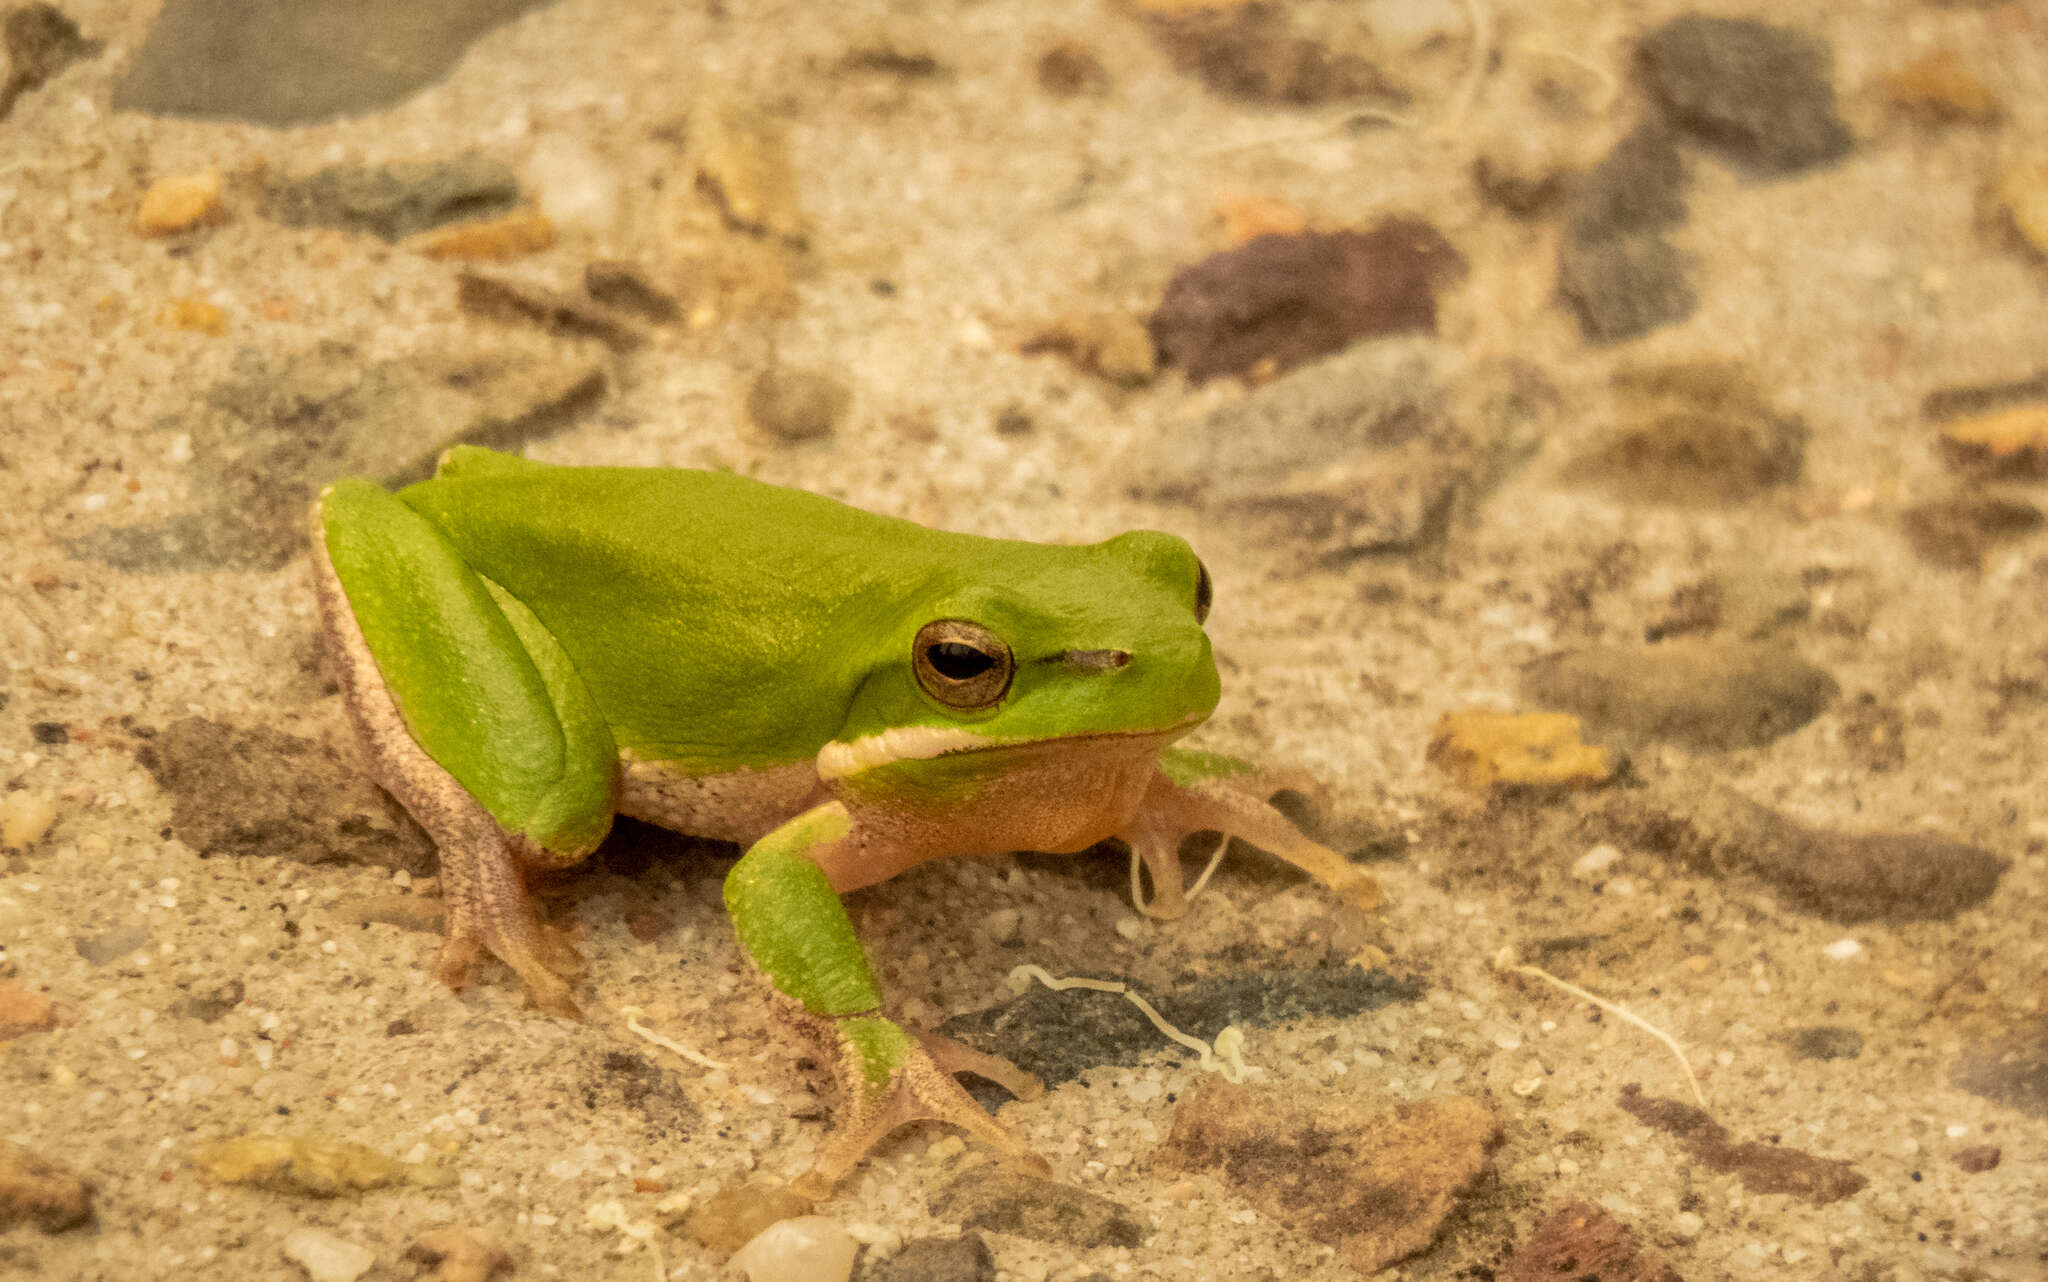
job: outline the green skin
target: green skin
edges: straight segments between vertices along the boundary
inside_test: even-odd
[[[1180,905],[1176,845],[1181,832],[1221,828],[1303,865],[1357,903],[1375,898],[1368,882],[1264,807],[1258,772],[1240,760],[1168,747],[1213,711],[1220,685],[1200,616],[1207,579],[1189,546],[1169,534],[1136,531],[1090,546],[1046,545],[941,532],[725,473],[659,469],[559,468],[466,446],[446,455],[436,476],[393,495],[365,481],[341,482],[324,492],[314,514],[315,565],[327,630],[342,656],[351,709],[380,775],[440,845],[450,914],[441,974],[459,986],[481,950],[511,962],[545,1008],[566,1014],[574,953],[532,915],[521,870],[571,864],[595,848],[617,811],[751,844],[726,881],[726,902],[744,949],[779,992],[836,1035],[854,1121],[838,1151],[821,1154],[811,1188],[826,1188],[890,1127],[913,1116],[938,1116],[1024,1154],[925,1057],[932,1050],[878,1014],[882,998],[837,894],[929,858],[1027,845],[1063,851],[1121,835],[1142,855],[1169,912]],[[1011,676],[997,697],[966,705],[912,659],[928,624],[965,620],[1008,646]]]

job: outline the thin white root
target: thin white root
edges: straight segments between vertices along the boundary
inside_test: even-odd
[[[645,1012],[636,1006],[624,1006],[619,1011],[628,1029],[648,1041],[672,1052],[700,1067],[711,1070],[724,1070],[727,1066],[658,1033],[640,1022]]]
[[[1512,948],[1503,948],[1494,960],[1494,969],[1539,980],[1608,1012],[1654,1037],[1668,1049],[1684,1071],[1685,1079],[1698,1106],[1704,1111],[1709,1111],[1707,1102],[1699,1085],[1696,1073],[1679,1044],[1672,1036],[1627,1009],[1557,977],[1535,966],[1517,962]]]
[[[1170,1025],[1150,1003],[1122,983],[1081,978],[1056,978],[1037,965],[1025,964],[1013,969],[1008,976],[1013,993],[1021,993],[1033,978],[1053,991],[1084,989],[1124,995],[1166,1037],[1198,1054],[1200,1071],[1218,1073],[1233,1084],[1243,1081],[1248,1069],[1242,1058],[1244,1033],[1234,1025],[1227,1026],[1218,1034],[1213,1046]]]
[[[1141,877],[1141,858],[1134,847],[1130,854],[1130,894],[1134,909],[1142,916],[1157,918],[1143,892]],[[1222,834],[1219,843],[1202,872],[1183,896],[1183,902],[1191,901],[1202,891],[1221,862],[1230,842],[1229,834]]]

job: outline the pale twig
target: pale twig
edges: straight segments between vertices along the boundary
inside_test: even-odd
[[[638,1021],[646,1012],[635,1006],[626,1006],[618,1010],[629,1030],[654,1044],[664,1048],[701,1067],[712,1070],[724,1070],[727,1066],[662,1035]]]
[[[1475,101],[1493,55],[1493,33],[1491,17],[1482,0],[1464,0],[1471,29],[1470,37],[1471,51],[1465,73],[1441,125],[1446,131],[1454,131],[1462,125],[1463,120]]]
[[[1681,1047],[1672,1036],[1627,1009],[1557,977],[1535,966],[1517,962],[1512,947],[1503,949],[1494,959],[1494,967],[1499,970],[1540,980],[1612,1014],[1647,1033],[1664,1045],[1676,1059],[1684,1071],[1686,1081],[1697,1104],[1705,1112],[1708,1106],[1695,1072]]]

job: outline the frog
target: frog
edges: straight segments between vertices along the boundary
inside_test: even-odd
[[[1075,854],[1121,838],[1153,883],[1149,914],[1170,919],[1185,909],[1179,843],[1198,831],[1233,837],[1302,868],[1344,901],[1370,909],[1380,896],[1372,876],[1306,834],[1273,804],[1277,776],[1242,759],[1181,744],[1217,707],[1221,683],[1206,624],[1215,591],[1208,570],[1182,537],[1139,529],[1091,544],[1035,542],[940,530],[721,470],[554,465],[475,445],[446,451],[431,476],[396,490],[358,478],[327,485],[311,505],[311,557],[320,622],[369,771],[423,828],[437,849],[445,925],[435,970],[448,988],[463,989],[487,955],[509,966],[541,1012],[575,1019],[579,951],[536,907],[533,879],[587,859],[620,815],[743,849],[722,890],[741,951],[768,987],[774,1009],[824,1048],[840,1087],[835,1115],[794,1189],[821,1198],[902,1124],[929,1119],[963,1129],[1024,1170],[1049,1170],[1029,1146],[976,1102],[955,1075],[972,1071],[1029,1098],[1036,1080],[997,1058],[892,1018],[841,897],[933,859],[1020,850]]]

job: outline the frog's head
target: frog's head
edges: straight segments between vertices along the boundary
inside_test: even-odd
[[[975,557],[958,559],[902,607],[881,634],[887,639],[855,693],[843,731],[818,754],[819,774],[831,780],[886,765],[1067,740],[1141,736],[1169,738],[1186,732],[1211,714],[1219,695],[1219,681],[1203,624],[1212,592],[1208,573],[1185,541],[1169,534],[1139,530],[1085,548],[996,542]]]

